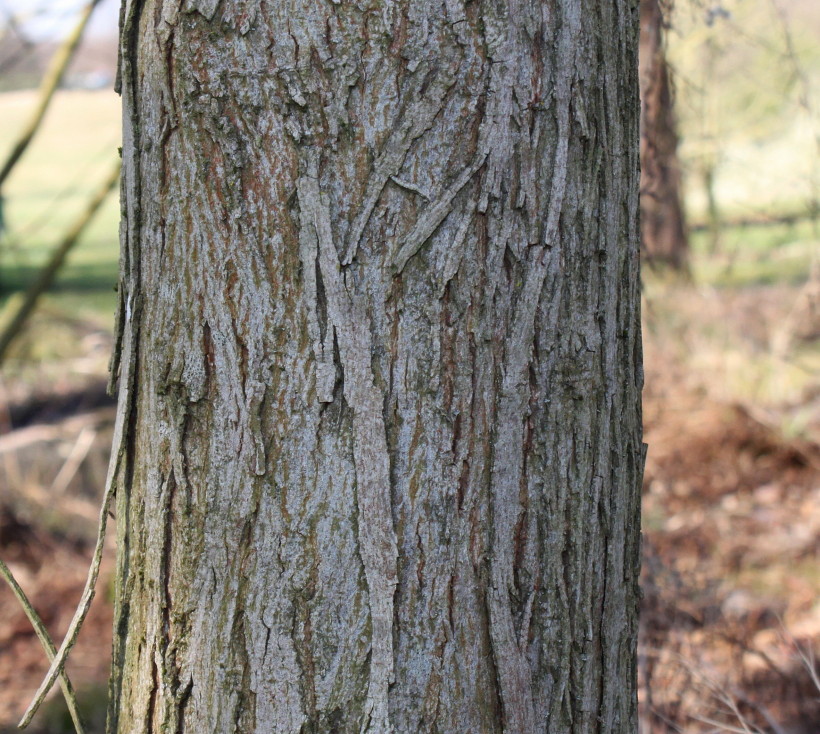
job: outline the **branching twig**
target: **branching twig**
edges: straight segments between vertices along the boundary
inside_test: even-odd
[[[54,660],[56,653],[56,649],[41,619],[6,564],[0,559],[0,574],[8,584],[24,610],[36,633],[50,661]],[[77,734],[84,734],[84,730],[79,713],[74,689],[65,671],[60,671],[60,683],[66,702],[71,717]]]
[[[32,702],[24,714],[18,726],[23,729],[28,725],[50,689],[61,674],[68,655],[76,641],[95,594],[95,589],[101,563],[110,504],[115,492],[116,482],[109,480],[100,512],[97,540],[88,576],[81,600],[58,652],[52,661],[49,671],[38,689]]]

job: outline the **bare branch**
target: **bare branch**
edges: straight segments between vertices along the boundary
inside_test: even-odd
[[[0,574],[8,584],[17,599],[23,608],[50,661],[54,660],[56,653],[56,649],[41,619],[6,564],[0,559]],[[69,712],[77,734],[84,734],[84,730],[77,706],[75,693],[72,685],[65,671],[60,671],[60,683]]]
[[[40,86],[39,100],[37,105],[19,138],[12,148],[11,152],[0,170],[0,189],[36,134],[53,97],[80,42],[89,20],[99,0],[90,0],[82,12],[79,20],[73,31],[64,41],[53,57]]]

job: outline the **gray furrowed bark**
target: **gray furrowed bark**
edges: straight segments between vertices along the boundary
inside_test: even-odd
[[[123,6],[121,80],[125,119],[120,337],[113,365],[121,383],[117,489],[119,561],[109,732],[445,733],[628,732],[636,731],[635,651],[638,597],[641,388],[637,226],[638,186],[637,5],[630,0],[438,0],[311,1],[223,0],[126,0]]]

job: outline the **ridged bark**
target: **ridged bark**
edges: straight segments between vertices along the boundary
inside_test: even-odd
[[[119,372],[123,442],[118,494],[119,563],[110,731],[119,733],[478,732],[634,732],[636,727],[635,650],[638,595],[641,382],[638,275],[638,154],[637,5],[628,0],[377,0],[358,2],[231,0],[128,0],[123,9],[121,78],[125,120]]]

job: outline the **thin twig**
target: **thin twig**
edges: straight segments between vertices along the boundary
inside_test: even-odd
[[[95,589],[101,563],[110,504],[115,492],[116,482],[109,480],[100,512],[97,540],[88,576],[81,600],[58,652],[52,661],[49,671],[36,693],[32,702],[24,714],[17,727],[24,728],[28,725],[50,689],[61,674],[68,655],[76,641],[95,594]]]
[[[802,647],[794,636],[790,633],[781,619],[780,621],[784,637],[789,637],[788,641],[795,649],[803,664],[810,676],[812,681],[818,692],[820,692],[820,677],[817,672],[814,650],[811,644],[808,648],[808,652],[804,651]]]
[[[50,661],[54,660],[56,653],[56,649],[41,619],[6,564],[0,559],[0,574],[8,584],[23,608]],[[79,713],[74,689],[65,671],[61,670],[60,675],[60,683],[69,712],[77,734],[84,734],[84,730]]]
[[[820,693],[820,678],[817,673],[813,650],[810,647],[808,655],[805,653],[800,645],[796,642],[794,643],[799,655],[811,677],[813,683],[818,691]]]
[[[58,496],[64,493],[84,461],[94,443],[97,433],[95,429],[86,426],[82,429],[67,458],[52,483],[50,493]]]
[[[9,155],[0,170],[0,189],[3,184],[25,151],[38,130],[53,97],[80,42],[89,20],[99,0],[90,0],[81,13],[80,19],[72,32],[64,41],[55,54],[46,72],[40,87],[38,104],[20,136],[14,145]]]
[[[697,721],[718,727],[717,731],[721,731],[730,732],[738,734],[754,734],[747,727],[741,728],[727,724],[727,723],[717,721],[708,717],[694,716],[693,719]]]

